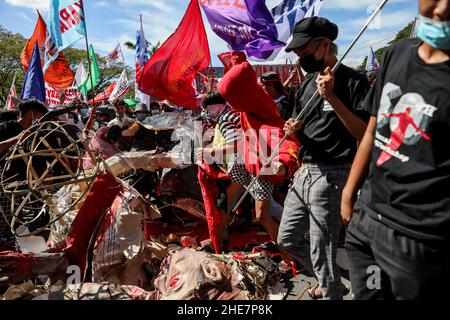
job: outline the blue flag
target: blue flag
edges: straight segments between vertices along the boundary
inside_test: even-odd
[[[83,38],[86,34],[85,27],[85,21],[82,0],[51,0],[49,12],[47,20],[47,27],[44,72],[57,57],[60,51],[70,46],[77,41]]]
[[[377,71],[380,69],[380,65],[376,56],[371,46],[369,52],[369,53],[366,65],[366,71]]]
[[[34,47],[32,56],[25,76],[22,90],[21,95],[22,100],[34,98],[40,101],[45,103],[46,99],[45,87],[43,71],[41,65],[41,61],[39,49],[37,42]]]
[[[148,106],[150,105],[150,96],[142,92],[138,88],[138,84],[143,68],[145,64],[149,59],[149,54],[147,42],[144,33],[142,23],[142,14],[140,17],[140,27],[137,32],[136,51],[136,60],[135,65],[136,69],[135,76],[136,81],[135,82],[135,98]]]

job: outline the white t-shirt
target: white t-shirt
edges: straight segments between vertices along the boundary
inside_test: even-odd
[[[133,121],[130,118],[125,115],[124,117],[120,119],[116,117],[116,118],[112,120],[108,123],[108,127],[110,127],[116,125],[120,126],[121,128],[125,125],[130,123]]]

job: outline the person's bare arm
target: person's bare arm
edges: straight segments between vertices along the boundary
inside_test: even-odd
[[[289,76],[283,84],[283,87],[287,90],[289,85],[292,83],[295,77],[296,72],[297,72],[296,70],[292,70],[289,75]]]
[[[18,136],[0,142],[0,153],[2,153],[6,151],[7,150],[18,141],[19,137],[20,136]]]
[[[352,166],[347,182],[342,192],[341,207],[341,214],[345,224],[349,223],[351,219],[353,211],[353,207],[356,200],[358,190],[360,189],[368,173],[375,134],[377,119],[372,116],[369,121],[368,125],[363,138],[361,142],[354,160]]]
[[[367,127],[367,123],[362,119],[347,108],[341,100],[336,96],[335,96],[327,100],[333,108],[339,118],[346,128],[351,134],[353,137],[359,141],[361,141],[364,135],[365,131]]]

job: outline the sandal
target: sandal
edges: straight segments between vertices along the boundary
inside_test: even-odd
[[[323,298],[321,291],[320,290],[320,295],[316,294],[317,290],[318,287],[319,289],[319,285],[318,283],[314,285],[309,289],[307,291],[308,295],[310,296],[312,300],[315,300]]]
[[[312,300],[322,299],[323,298],[322,291],[320,290],[320,294],[317,294],[317,290],[318,288],[320,289],[319,284],[317,283],[309,289],[307,291]],[[349,294],[351,289],[344,284],[342,284],[342,295],[343,297]]]

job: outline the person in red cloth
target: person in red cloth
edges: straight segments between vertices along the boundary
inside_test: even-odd
[[[240,112],[241,124],[243,135],[238,144],[238,151],[235,161],[229,173],[232,181],[244,186],[248,186],[261,169],[284,135],[282,130],[285,122],[280,115],[278,109],[271,96],[259,85],[255,71],[240,53],[234,53],[232,60],[234,66],[225,75],[218,85],[218,90],[234,110]],[[250,193],[255,200],[255,212],[257,220],[263,225],[273,240],[277,240],[279,222],[270,215],[270,201],[274,184],[278,183],[291,176],[298,167],[298,160],[299,142],[294,138],[289,138],[282,146],[269,166],[265,168],[261,177],[257,179],[250,191]]]
[[[205,207],[208,219],[212,219],[209,226],[211,241],[217,253],[221,252],[221,248],[226,237],[226,225],[231,208],[233,195],[240,191],[240,187],[233,183],[229,184],[223,191],[218,188],[219,180],[225,181],[229,181],[227,170],[230,158],[234,158],[241,132],[240,118],[239,114],[231,110],[226,101],[218,92],[211,91],[204,96],[202,102],[203,109],[210,119],[212,123],[216,123],[213,143],[212,147],[200,147],[195,150],[196,158],[203,161],[199,169],[199,178],[205,202]],[[217,200],[222,198],[222,202]]]

